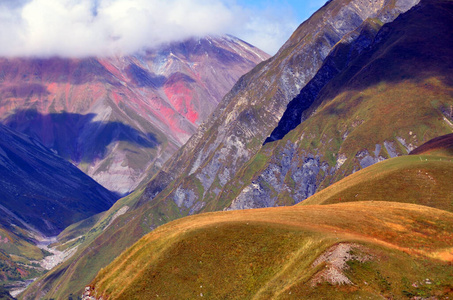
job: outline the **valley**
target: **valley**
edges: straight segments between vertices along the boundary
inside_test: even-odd
[[[128,57],[71,59],[61,58],[0,58],[0,108],[2,123],[0,127],[1,156],[0,177],[1,193],[0,208],[3,214],[0,220],[1,243],[0,248],[5,258],[5,267],[1,274],[4,284],[14,286],[38,277],[70,257],[77,251],[78,246],[60,249],[56,236],[69,225],[105,211],[122,195],[127,194],[157,170],[149,164],[161,164],[190,136],[215,106],[222,96],[241,75],[268,55],[248,44],[231,36],[189,40]],[[91,176],[95,181],[80,171]]]
[[[0,275],[2,288],[27,283],[28,287],[9,291],[18,299],[81,299],[86,300],[167,298],[172,299],[449,299],[453,297],[453,85],[453,37],[450,32],[453,21],[453,1],[447,0],[330,0],[302,23],[272,57],[255,47],[231,35],[196,37],[127,56],[82,58],[0,58]]]

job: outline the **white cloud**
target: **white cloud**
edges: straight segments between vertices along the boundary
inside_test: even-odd
[[[57,55],[74,57],[89,56],[106,56],[118,53],[126,54],[157,46],[163,43],[180,40],[193,36],[230,33],[239,37],[271,54],[276,52],[297,26],[292,17],[288,17],[288,11],[282,10],[267,9],[252,11],[239,5],[233,0],[22,0],[18,1],[8,0],[0,1],[0,56],[38,56],[45,57]]]

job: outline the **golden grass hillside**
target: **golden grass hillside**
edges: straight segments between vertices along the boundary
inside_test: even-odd
[[[297,206],[211,213],[184,218],[164,225],[144,237],[99,273],[92,283],[90,292],[105,299],[146,299],[161,297],[173,299],[192,299],[202,297],[210,299],[349,299],[354,298],[383,299],[413,299],[431,297],[446,299],[453,296],[453,187],[450,183],[453,176],[453,158],[449,153],[453,140],[450,134],[430,141],[412,152],[420,154],[393,158],[366,168],[317,193]]]
[[[372,299],[390,298],[401,299],[417,296],[427,297],[432,296],[442,297],[453,296],[452,284],[453,280],[453,213],[414,204],[373,201],[320,205],[286,207],[211,213],[184,218],[160,227],[140,240],[99,273],[91,285],[91,293],[106,299],[149,299],[160,297],[171,299],[193,299],[201,297],[208,299],[334,299],[368,297]]]

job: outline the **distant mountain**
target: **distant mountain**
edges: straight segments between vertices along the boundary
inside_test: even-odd
[[[58,156],[34,139],[13,131],[5,126],[0,124],[0,208],[1,212],[0,224],[14,232],[19,227],[38,235],[42,234],[46,236],[56,235],[71,224],[106,210],[110,208],[118,197],[97,183],[70,163]]]
[[[0,118],[4,124],[37,139],[66,159],[71,161],[83,171],[107,188],[122,194],[129,193],[143,181],[153,175],[170,156],[195,132],[197,128],[212,112],[224,95],[244,73],[269,56],[258,49],[232,36],[193,39],[168,45],[132,56],[121,56],[109,58],[66,59],[60,58],[39,59],[31,58],[0,58]]]
[[[185,299],[198,297],[240,299],[337,299],[382,298],[407,299],[430,298],[446,299],[453,296],[451,280],[453,213],[453,187],[450,182],[453,175],[453,156],[436,156],[423,154],[398,157],[375,164],[343,179],[295,206],[219,212],[186,217],[164,225],[145,236],[99,272],[84,293],[98,299],[143,299],[151,294],[176,299]]]
[[[73,257],[38,280],[24,294],[23,298],[32,298],[43,293],[50,297],[62,298],[71,293],[82,292],[85,284],[94,277],[98,271],[146,233],[155,229],[160,225],[184,216],[201,212],[225,209],[231,205],[233,198],[219,196],[227,192],[231,182],[243,180],[244,185],[248,185],[251,175],[260,170],[260,166],[246,172],[241,171],[253,161],[266,163],[266,157],[256,155],[283,115],[288,103],[295,98],[317,73],[336,46],[346,41],[356,45],[355,52],[351,53],[351,58],[359,54],[372,44],[375,36],[384,23],[393,21],[400,13],[409,9],[415,1],[375,1],[371,2],[335,0],[328,3],[299,27],[288,41],[273,58],[260,64],[240,79],[220,103],[212,115],[188,141],[163,167],[145,187],[120,200],[93,226],[73,244],[79,246],[78,251]],[[368,33],[367,38],[360,33]]]

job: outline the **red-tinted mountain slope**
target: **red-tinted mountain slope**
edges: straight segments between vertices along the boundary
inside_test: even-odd
[[[220,100],[241,75],[269,56],[253,46],[231,36],[215,38],[211,37],[190,40],[169,45],[137,55],[124,57],[73,59],[51,58],[45,59],[23,58],[0,58],[0,118],[4,124],[36,138],[65,158],[77,165],[82,170],[109,189],[122,193],[130,192],[144,179],[154,173],[156,169],[194,133],[200,123],[207,118]]]

